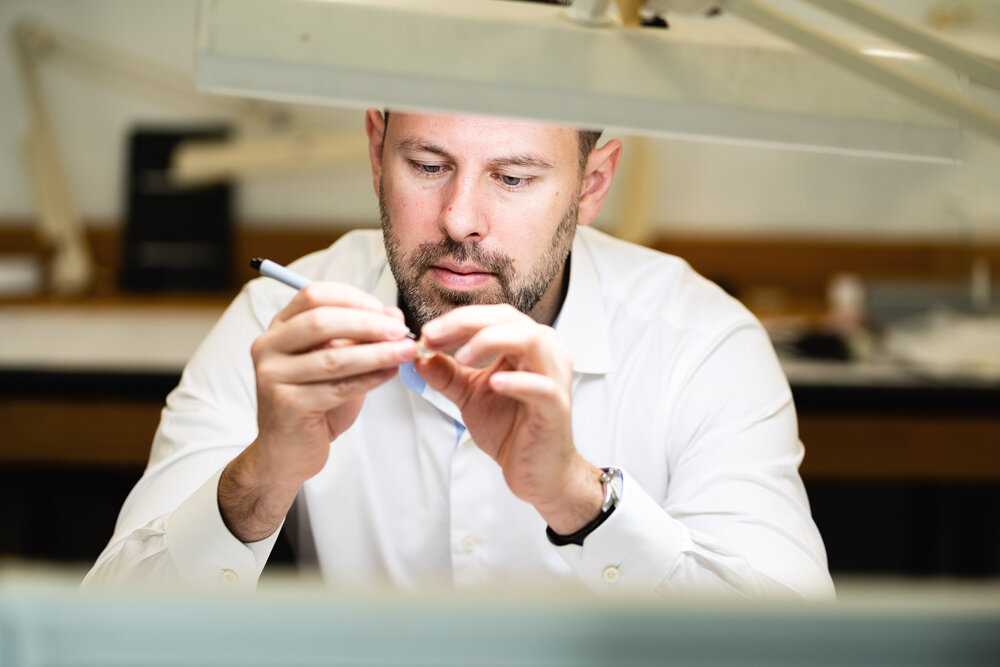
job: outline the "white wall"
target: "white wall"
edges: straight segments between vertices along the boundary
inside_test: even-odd
[[[964,163],[955,166],[909,163],[664,140],[656,140],[657,180],[651,218],[659,229],[679,233],[842,235],[869,237],[930,237],[967,240],[1000,239],[1000,144],[970,136],[966,142]],[[153,99],[118,88],[53,63],[43,66],[43,80],[75,201],[85,220],[120,220],[125,136],[133,123],[178,122],[226,116],[215,101]],[[195,0],[0,0],[0,30],[5,38],[16,20],[27,15],[41,17],[58,27],[188,73],[192,70]],[[363,161],[319,173],[262,177],[244,180],[238,204],[240,219],[250,226],[277,220],[317,226],[342,226],[360,222],[375,224],[377,212],[367,165]],[[20,142],[29,124],[9,46],[0,55],[0,220],[30,218],[34,206],[20,160]],[[308,123],[363,132],[360,111],[325,108],[299,111]],[[920,18],[933,2],[893,0],[883,4]],[[600,221],[607,227],[622,203],[614,193]],[[987,18],[1000,14],[1000,2],[980,0]],[[971,220],[965,212],[969,201],[979,202]],[[994,40],[1000,45],[1000,19]]]
[[[53,60],[42,65],[42,80],[74,199],[84,219],[100,221],[120,220],[128,129],[134,124],[181,123],[226,118],[230,100],[205,95],[199,100],[130,91]],[[193,40],[197,0],[0,0],[0,36],[9,41],[9,29],[22,17],[39,17],[56,27],[177,70],[193,81]],[[258,177],[244,182],[238,204],[241,218],[251,223],[272,220],[290,220],[319,225],[377,219],[377,209],[367,165],[362,163],[321,173]],[[34,204],[20,158],[20,144],[30,124],[8,43],[0,52],[0,164],[0,220],[31,216]],[[339,128],[354,128],[363,137],[363,116],[360,111],[318,108],[301,111],[310,123]]]

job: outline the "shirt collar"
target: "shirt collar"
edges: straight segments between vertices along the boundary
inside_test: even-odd
[[[609,327],[597,273],[592,256],[582,234],[578,233],[574,240],[570,265],[570,280],[567,294],[554,326],[560,338],[569,349],[573,359],[574,372],[588,374],[606,374],[610,369],[610,352]]]
[[[372,294],[386,306],[397,306],[397,286],[387,259],[383,256],[382,260],[383,262],[381,269],[372,292]]]

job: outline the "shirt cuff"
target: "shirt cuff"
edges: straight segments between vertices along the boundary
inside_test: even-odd
[[[646,592],[652,594],[674,568],[690,538],[687,528],[680,522],[674,519],[623,470],[622,494],[617,506],[607,520],[585,538],[583,546],[575,545],[555,547],[573,571],[590,587],[600,592],[627,591],[634,593]]]
[[[223,470],[219,470],[175,510],[167,520],[165,533],[167,550],[180,576],[188,585],[198,588],[209,588],[253,590],[280,532],[280,528],[267,538],[253,543],[242,543],[230,532],[222,519],[218,504],[218,485]]]

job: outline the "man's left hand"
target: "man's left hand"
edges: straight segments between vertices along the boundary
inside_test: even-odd
[[[556,533],[567,534],[577,531],[598,515],[602,501],[601,470],[583,459],[574,447],[571,424],[572,358],[554,331],[507,305],[474,305],[455,309],[424,325],[421,336],[430,350],[455,350],[454,357],[441,353],[415,361],[416,369],[429,385],[456,404],[475,443],[500,464],[506,481],[514,495],[534,505]]]

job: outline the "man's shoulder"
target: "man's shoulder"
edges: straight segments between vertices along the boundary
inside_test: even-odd
[[[683,258],[646,246],[624,240],[602,231],[588,227],[580,230],[580,236],[594,262],[595,268],[603,272],[602,282],[627,284],[630,288],[641,287],[643,280],[653,278],[658,286],[697,275]]]
[[[738,323],[755,322],[754,316],[738,301],[714,283],[700,274],[683,258],[616,238],[594,229],[586,229],[581,236],[591,256],[598,276],[606,306],[626,311],[642,319],[656,319],[661,323],[688,329],[728,327]]]
[[[290,267],[301,274],[314,280],[328,280],[352,284],[364,288],[365,277],[371,273],[380,271],[386,260],[381,231],[374,229],[355,229],[344,233],[327,248],[313,252],[298,259],[291,263]]]

